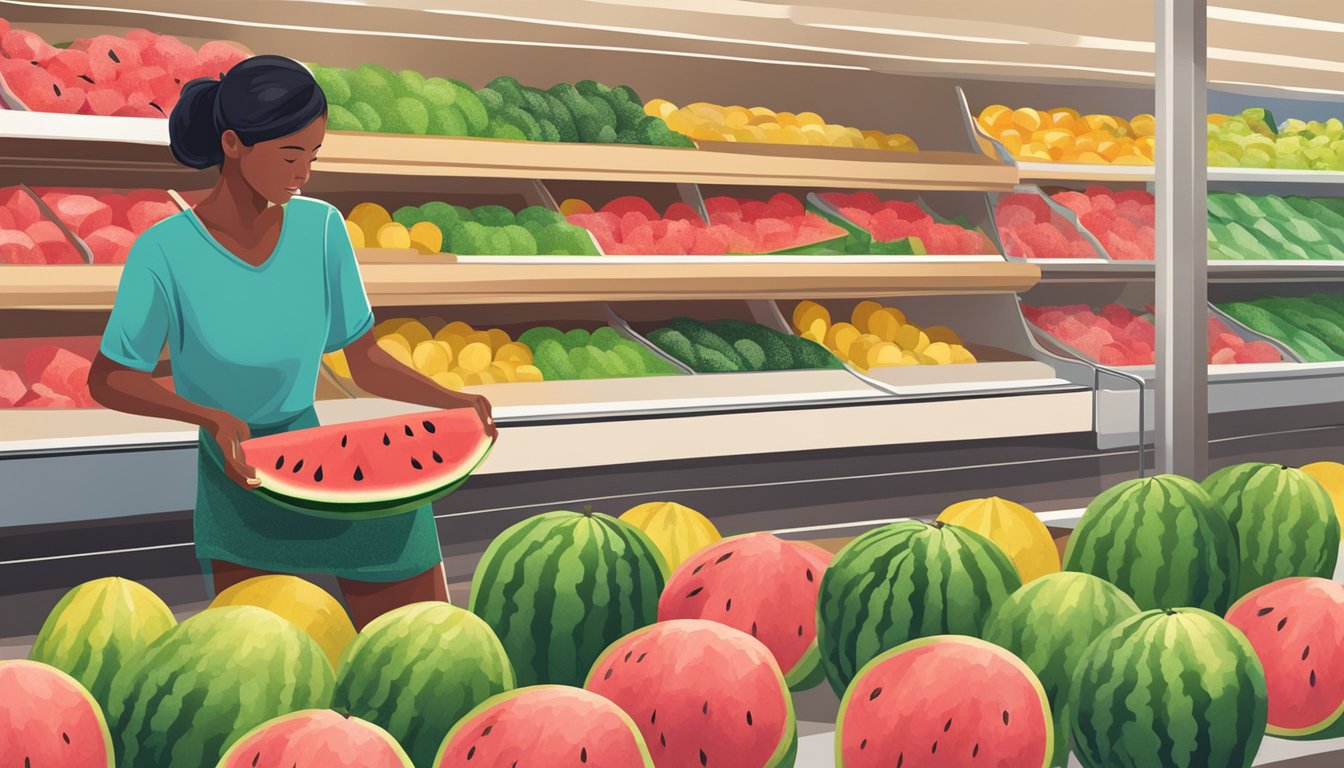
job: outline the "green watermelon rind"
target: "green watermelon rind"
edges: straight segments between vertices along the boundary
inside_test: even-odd
[[[1278,579],[1296,576],[1314,576],[1329,579],[1333,577],[1339,555],[1340,525],[1329,496],[1318,482],[1300,470],[1273,464],[1254,462],[1227,467],[1210,474],[1202,483],[1214,503],[1214,507],[1231,525],[1239,561],[1238,598]],[[1285,521],[1283,512],[1296,512],[1297,520]]]
[[[239,736],[232,744],[220,760],[216,768],[226,768],[231,758],[235,756],[236,750],[248,740],[264,732],[271,727],[284,723],[290,720],[311,716],[314,712],[330,712],[330,710],[321,710],[307,709],[293,712],[272,719],[258,725],[250,731]],[[384,730],[373,724],[358,718],[354,718],[371,728],[371,732],[383,737],[384,742],[396,753],[401,760],[404,768],[415,768],[413,764],[399,743]]]
[[[1162,766],[1166,768],[1251,768],[1265,733],[1268,706],[1264,673],[1256,654],[1243,634],[1217,616],[1197,608],[1148,610],[1122,622],[1094,640],[1075,674],[1071,688],[1071,733],[1075,746],[1074,754],[1084,768],[1108,768],[1117,764]],[[1215,678],[1220,686],[1237,687],[1236,695],[1223,702],[1209,695],[1208,686]],[[1201,747],[1190,754],[1150,754],[1153,741],[1163,750],[1180,744]],[[1144,705],[1149,704],[1166,707],[1166,713]],[[1163,722],[1172,715],[1180,717],[1178,722]],[[1192,632],[1196,624],[1203,624],[1203,631]],[[1189,714],[1203,715],[1202,724]],[[1109,695],[1114,701],[1096,700]],[[1113,730],[1104,732],[1108,722]]]
[[[490,543],[477,566],[467,606],[494,630],[512,660],[519,685],[547,683],[581,686],[594,660],[603,650],[631,631],[656,623],[659,597],[668,578],[668,568],[660,551],[642,530],[607,515],[558,510],[527,519],[505,530]],[[601,525],[608,536],[618,533],[628,550],[616,554],[604,549],[600,571],[588,572],[594,564],[580,562],[581,551],[572,535],[567,539],[558,538],[564,530],[576,528],[579,524]],[[624,599],[611,601],[607,614],[595,621],[599,613],[583,589],[574,589],[563,596],[574,609],[556,608],[560,597],[555,590],[562,568],[585,568],[574,584],[593,583],[604,577],[613,595],[624,595]],[[556,545],[541,565],[530,571],[514,552],[540,540]],[[558,635],[574,646],[572,669],[556,670],[547,650]],[[639,577],[617,584],[618,571],[612,565],[627,556],[626,565]],[[581,637],[576,633],[586,624],[602,629]],[[503,588],[511,582],[519,586],[506,594]],[[518,619],[525,614],[534,622],[530,625]],[[610,610],[618,613],[614,626],[610,620]]]
[[[1024,674],[1025,678],[1032,683],[1039,694],[1042,703],[1046,743],[1045,760],[1040,768],[1050,768],[1052,756],[1055,751],[1056,729],[1053,725],[1053,717],[1046,692],[1033,671],[1022,659],[992,643],[975,637],[951,634],[930,636],[914,639],[882,653],[865,664],[854,677],[842,696],[836,720],[834,739],[836,768],[845,768],[842,752],[843,738],[843,728],[848,707],[854,693],[859,687],[855,683],[880,664],[902,653],[932,644],[954,642],[991,648]]]
[[[443,764],[448,748],[459,733],[477,718],[489,710],[514,698],[532,691],[567,687],[546,684],[516,688],[493,696],[478,705],[460,719],[447,733],[432,765],[437,766]],[[618,707],[612,707],[633,735],[644,762],[641,766],[632,766],[629,768],[656,768],[639,728],[628,714]]]
[[[64,680],[77,690],[83,693],[84,698],[91,708],[102,733],[107,761],[106,768],[116,768],[116,751],[108,719],[104,710],[84,686],[76,679],[62,670],[42,662],[23,659],[0,660],[0,668],[7,665],[38,666]]]
[[[836,694],[842,696],[857,673],[871,658],[915,638],[951,634],[979,636],[992,608],[1021,586],[1020,576],[1011,560],[992,541],[964,527],[920,520],[906,520],[869,531],[849,543],[835,556],[822,578],[817,609],[818,646],[826,676]],[[930,546],[916,540],[938,535],[938,547],[932,554],[959,553],[960,567],[948,569],[947,578],[940,578],[941,570],[924,563],[907,563],[915,546],[922,546],[926,555]],[[870,609],[875,605],[888,607],[909,596],[892,597],[900,590],[939,598],[928,611],[910,611],[898,619],[885,612]],[[955,542],[956,550],[949,550],[943,540]],[[884,590],[875,602],[873,593]]]
[[[1068,541],[1062,569],[1092,574],[1121,588],[1144,610],[1177,606],[1192,606],[1222,614],[1236,596],[1238,562],[1235,536],[1225,518],[1214,509],[1212,500],[1197,482],[1180,476],[1167,474],[1124,481],[1103,492],[1090,503]],[[1198,576],[1191,576],[1193,566],[1199,566]]]
[[[777,664],[773,664],[785,706],[786,730],[769,759],[760,768],[791,768],[795,765],[798,746],[798,733],[795,706],[789,687]],[[609,645],[596,659],[582,686],[586,690],[590,690],[598,670],[609,657],[625,644],[655,629],[657,624],[643,627],[627,634]]]

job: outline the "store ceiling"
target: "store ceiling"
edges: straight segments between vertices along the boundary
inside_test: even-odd
[[[1143,86],[1153,81],[1154,0],[1067,2],[1059,0],[906,0],[543,0],[232,0],[123,0],[105,12],[333,32],[338,34],[486,42],[520,46],[627,51],[632,53],[933,76],[951,76],[1055,82],[1093,81]],[[1344,94],[1344,5],[1320,0],[1214,0],[1209,11],[1209,78],[1214,88],[1265,90],[1309,97]],[[0,5],[76,10],[100,8],[99,0],[72,0],[65,2],[0,0]]]

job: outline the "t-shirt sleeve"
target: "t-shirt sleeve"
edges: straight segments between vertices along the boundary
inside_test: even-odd
[[[127,257],[112,310],[100,346],[100,353],[113,361],[131,369],[148,372],[155,368],[169,332],[171,311],[171,301],[164,280],[164,267],[160,245],[142,235],[134,244]]]
[[[330,317],[325,352],[330,352],[344,348],[367,332],[374,324],[373,314],[364,287],[351,241],[343,220],[334,208],[328,211],[326,228],[327,272]]]

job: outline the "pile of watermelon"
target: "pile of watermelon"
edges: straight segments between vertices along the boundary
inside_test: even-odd
[[[1103,187],[1087,187],[1085,192],[1064,191],[1053,194],[1052,199],[1075,213],[1081,225],[1093,235],[1113,260],[1153,260],[1155,252],[1155,202],[1153,194],[1145,190],[1133,190],[1113,192]]]
[[[1033,193],[1011,193],[1000,198],[995,210],[995,220],[1006,255],[1014,258],[1035,259],[1094,259],[1099,257],[1095,247],[1082,236],[1074,225],[1050,207],[1045,198]]]
[[[94,264],[123,264],[137,236],[156,223],[178,212],[179,208],[166,191],[151,189],[135,189],[123,193],[103,190],[46,188],[35,190],[61,221],[90,248]]]
[[[98,406],[89,393],[88,377],[91,366],[90,359],[63,346],[48,344],[31,346],[22,357],[18,370],[7,369],[0,365],[0,408],[90,408]]]
[[[1151,311],[1143,314],[1119,304],[1106,305],[1098,311],[1087,305],[1037,306],[1022,304],[1023,314],[1032,324],[1090,358],[1109,366],[1140,366],[1153,364],[1156,332]],[[1211,315],[1208,319],[1209,359],[1210,364],[1242,364],[1283,362],[1282,354],[1274,345],[1262,340],[1246,341],[1220,318]]]
[[[1329,580],[1340,550],[1344,465],[1320,463],[1299,470],[1255,462],[1221,469],[1200,482],[1169,474],[1124,481],[1091,502],[1062,552],[1034,511],[997,497],[956,503],[933,520],[904,520],[867,531],[833,554],[813,544],[760,532],[723,538],[708,518],[681,504],[651,501],[615,518],[589,510],[548,512],[512,525],[493,539],[477,566],[467,609],[433,601],[407,604],[356,628],[333,596],[296,576],[264,575],[226,589],[203,611],[179,623],[161,599],[136,582],[106,577],[75,587],[52,609],[26,660],[0,662],[0,741],[35,765],[106,766],[161,768],[178,765],[463,768],[545,765],[637,768],[726,766],[792,768],[797,765],[798,727],[792,694],[827,680],[841,699],[834,737],[838,768],[915,764],[1065,767],[1071,752],[1085,768],[1129,765],[1250,767],[1265,735],[1320,740],[1344,733],[1344,585]],[[356,436],[349,449],[363,452],[364,428],[336,425],[319,429]],[[154,705],[168,696],[184,703],[171,711]]]
[[[840,212],[845,218],[866,230],[878,241],[891,242],[914,238],[921,242],[925,253],[933,255],[960,255],[993,254],[998,252],[987,237],[979,230],[939,221],[917,204],[899,200],[882,200],[871,192],[824,193],[821,198]]]
[[[156,34],[139,28],[122,36],[107,34],[77,40],[65,47],[56,47],[32,31],[12,27],[0,17],[0,76],[20,102],[31,111],[136,117],[165,118],[177,103],[182,85],[195,77],[219,77],[249,55],[237,45],[226,42],[208,42],[198,51],[173,36]]]
[[[17,186],[0,189],[0,264],[80,264],[84,261],[75,246],[57,224],[44,217],[32,196],[25,190]]]

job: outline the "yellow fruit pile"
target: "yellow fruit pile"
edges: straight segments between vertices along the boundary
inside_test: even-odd
[[[438,226],[428,221],[421,221],[408,228],[401,223],[394,221],[390,213],[381,205],[371,202],[363,202],[354,207],[345,222],[352,244],[356,249],[369,247],[413,249],[424,255],[439,253],[445,236]]]
[[[542,373],[533,363],[532,352],[528,346],[513,339],[502,329],[477,330],[460,320],[448,323],[432,333],[424,321],[408,318],[394,318],[379,323],[375,328],[379,346],[395,359],[425,375],[446,388],[459,390],[466,386],[500,383],[543,381]],[[350,372],[342,352],[326,354],[323,358],[336,375],[349,378]]]
[[[1068,108],[1041,110],[1025,107],[1014,109],[1001,105],[990,105],[981,112],[977,121],[983,131],[1000,142],[1016,159],[1029,161],[1141,165],[1150,165],[1154,162],[1155,120],[1151,114],[1140,114],[1129,120],[1117,116],[1098,114],[1080,115],[1078,111]]]
[[[793,323],[800,335],[824,345],[842,360],[860,370],[881,367],[975,363],[976,359],[953,330],[944,326],[921,327],[909,322],[903,313],[895,307],[885,307],[875,301],[865,301],[858,304],[853,311],[850,322],[832,323],[829,311],[823,306],[811,301],[803,301],[793,311]]]
[[[910,137],[897,133],[890,134],[827,123],[815,112],[777,112],[765,107],[724,106],[702,102],[696,102],[680,108],[664,99],[654,99],[645,105],[646,114],[664,119],[670,129],[697,140],[864,148],[912,152],[919,149]]]

